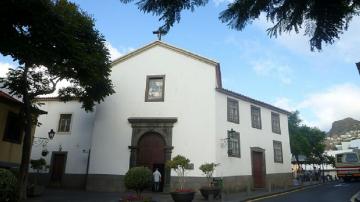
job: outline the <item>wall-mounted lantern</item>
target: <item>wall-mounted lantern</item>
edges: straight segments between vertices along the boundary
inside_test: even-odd
[[[55,133],[53,129],[51,129],[48,133],[48,135],[49,139],[53,139],[55,135]]]

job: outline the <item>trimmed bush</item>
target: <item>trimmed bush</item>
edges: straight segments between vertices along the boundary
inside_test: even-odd
[[[151,187],[152,183],[152,173],[148,168],[144,167],[136,167],[132,168],[126,173],[124,181],[125,182],[125,186],[126,188],[131,190],[135,190],[139,198],[141,195],[142,191],[146,189],[147,188]]]
[[[16,188],[17,190],[17,179],[13,173],[9,170],[0,168],[0,201],[3,202],[9,202],[16,201],[17,199]]]

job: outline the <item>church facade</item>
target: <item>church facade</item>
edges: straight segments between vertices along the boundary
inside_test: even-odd
[[[179,154],[191,159],[191,168],[187,173],[188,186],[198,189],[205,181],[205,177],[198,168],[202,163],[220,163],[213,176],[224,179],[224,189],[241,190],[247,187],[260,188],[270,185],[285,186],[291,181],[291,159],[288,128],[288,112],[282,109],[223,88],[219,63],[159,41],[156,41],[115,60],[112,64],[111,78],[114,85],[115,93],[96,106],[94,112],[87,113],[80,108],[81,104],[74,100],[62,104],[57,98],[41,98],[37,100],[45,105],[41,108],[49,114],[41,116],[39,120],[42,124],[34,136],[45,136],[52,128],[56,133],[55,138],[44,147],[33,147],[32,159],[40,158],[43,149],[48,150],[50,155],[44,156],[50,165],[49,173],[44,173],[47,183],[57,183],[63,186],[84,187],[89,190],[104,191],[124,191],[123,178],[126,172],[133,166],[146,166],[153,170],[158,167],[163,176],[161,189],[168,190],[175,184],[176,175],[164,166],[166,161]]]

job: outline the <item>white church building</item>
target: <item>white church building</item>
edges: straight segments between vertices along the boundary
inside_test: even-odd
[[[192,169],[187,172],[187,186],[197,188],[205,181],[205,177],[198,168],[201,164],[213,162],[221,164],[215,170],[214,177],[223,178],[224,189],[241,190],[248,186],[256,189],[270,185],[283,186],[291,182],[291,158],[288,129],[288,118],[289,112],[271,105],[222,88],[220,63],[159,41],[156,41],[119,58],[112,63],[111,79],[116,93],[105,98],[104,102],[98,104],[93,112],[87,114],[76,99],[65,103],[61,102],[55,97],[40,98],[36,101],[45,104],[40,108],[48,113],[39,117],[41,125],[36,131],[35,137],[46,137],[51,129],[57,133],[44,147],[33,145],[31,159],[45,158],[50,166],[49,170],[42,175],[47,184],[68,187],[79,187],[97,191],[124,191],[123,178],[129,168],[136,166],[146,166],[153,170],[158,167],[163,176],[162,189],[167,190],[176,183],[176,174],[163,166],[166,161],[179,154],[191,159]],[[50,153],[44,157],[41,153],[45,148]]]

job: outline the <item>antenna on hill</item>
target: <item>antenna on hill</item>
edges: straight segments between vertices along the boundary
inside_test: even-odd
[[[166,34],[166,32],[160,28],[158,30],[154,31],[153,30],[153,34],[156,34],[158,38],[159,41],[161,41],[161,36]]]

